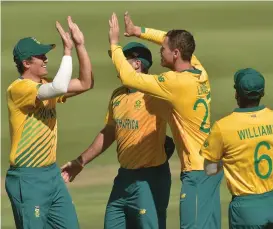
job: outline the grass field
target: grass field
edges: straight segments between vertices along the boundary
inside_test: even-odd
[[[34,36],[43,43],[57,43],[56,49],[49,53],[49,72],[52,77],[57,70],[62,56],[62,45],[55,28],[55,20],[59,20],[64,26],[66,22],[66,16],[71,15],[85,34],[86,45],[91,57],[95,74],[95,88],[89,92],[72,99],[65,104],[58,107],[59,126],[58,149],[58,161],[60,165],[66,161],[75,157],[88,146],[98,132],[102,127],[109,97],[113,89],[119,85],[115,70],[107,54],[108,46],[108,19],[113,11],[119,15],[121,24],[124,11],[128,10],[136,24],[167,30],[175,28],[187,29],[194,33],[197,44],[196,54],[206,68],[210,76],[212,91],[212,117],[213,121],[231,112],[235,106],[233,83],[233,74],[238,68],[251,67],[255,68],[263,73],[266,79],[266,95],[262,102],[272,108],[273,95],[271,91],[273,87],[273,74],[272,65],[273,55],[272,34],[273,22],[273,2],[195,2],[191,3],[185,2],[6,2],[2,2],[1,77],[1,121],[2,197],[2,229],[15,229],[9,202],[3,188],[5,172],[8,166],[9,142],[8,124],[5,94],[8,85],[18,76],[12,58],[12,50],[15,44],[21,37]],[[105,206],[118,165],[116,160],[115,145],[103,155],[88,166],[75,182],[69,186],[79,217],[81,228],[103,229],[103,219]],[[178,207],[180,186],[179,175],[179,164],[176,155],[171,159],[173,183],[168,215],[168,228],[179,228]],[[230,196],[223,181],[221,190],[223,225],[223,229],[227,229],[227,209]],[[164,71],[159,65],[159,47],[153,44],[148,44],[154,54],[154,64],[150,72],[159,73]],[[76,55],[74,61],[74,76],[78,71]],[[134,39],[126,39],[122,37],[122,44]]]

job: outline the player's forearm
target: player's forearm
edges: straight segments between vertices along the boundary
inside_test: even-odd
[[[152,75],[140,73],[136,72],[135,70],[129,63],[126,59],[123,52],[121,47],[117,45],[111,45],[112,57],[113,62],[115,65],[123,85],[129,88],[133,88],[156,97],[168,100],[172,99],[172,95],[170,91],[165,87],[163,85],[159,85],[158,80],[161,77],[157,75]]]
[[[108,149],[115,140],[115,133],[114,128],[107,126],[96,136],[96,137],[91,145],[77,158],[83,167],[84,166],[95,159],[97,157],[103,153],[104,151]]]
[[[143,39],[148,40],[157,44],[161,45],[163,42],[165,38],[166,34],[166,32],[158,30],[156,30],[151,28],[147,28],[141,27],[141,33],[139,37]]]
[[[80,83],[80,85],[77,91],[83,91],[91,89],[94,85],[94,81],[92,69],[91,61],[87,51],[84,45],[78,45],[77,47],[76,45],[76,50],[79,62],[79,75],[78,79]]]
[[[134,79],[135,77],[136,72],[128,62],[125,57],[120,46],[116,45],[111,45],[112,57],[113,62],[116,68],[120,78],[124,86],[131,88],[134,88],[139,89],[138,86],[138,82]]]
[[[41,85],[38,90],[37,98],[40,100],[44,100],[52,98],[57,97],[66,93],[68,90],[69,83],[71,79],[72,73],[72,58],[70,55],[66,55],[64,56],[63,56],[61,64],[59,69],[55,77],[54,78],[53,82]]]

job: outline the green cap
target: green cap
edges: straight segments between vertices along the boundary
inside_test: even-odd
[[[14,60],[17,61],[22,61],[27,59],[32,56],[35,56],[45,54],[55,47],[55,44],[46,45],[42,44],[33,37],[28,37],[26,38],[20,39],[18,43],[15,46],[13,52]]]
[[[122,49],[125,56],[125,57],[130,58],[135,58],[140,60],[147,69],[149,69],[152,65],[152,55],[150,50],[143,44],[136,42],[131,42],[127,44]],[[111,57],[111,52],[109,49],[109,54]]]
[[[265,86],[265,80],[261,73],[251,68],[245,68],[247,69],[242,69],[236,72],[234,76],[234,83],[235,83],[234,87],[239,95],[246,98],[251,99],[257,99],[261,97],[263,95]]]

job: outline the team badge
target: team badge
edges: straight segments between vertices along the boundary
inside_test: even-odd
[[[142,215],[146,214],[146,209],[140,209],[139,214]]]
[[[207,148],[209,145],[208,141],[206,140],[204,143],[204,147]]]
[[[136,108],[134,109],[140,109],[141,107],[141,101],[139,100],[138,99],[135,103],[134,107]]]
[[[115,101],[113,104],[113,108],[114,108],[120,105],[120,101]]]
[[[184,194],[181,194],[181,199],[184,199],[186,197],[186,193],[182,193]]]
[[[35,206],[35,217],[38,218],[40,217],[40,207],[39,206]]]
[[[165,78],[161,75],[159,76],[158,77],[158,81],[161,82],[165,82]]]

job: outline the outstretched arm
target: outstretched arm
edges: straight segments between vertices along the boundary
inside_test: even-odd
[[[71,56],[73,47],[73,43],[72,41],[69,33],[64,31],[64,30],[61,25],[57,20],[56,23],[56,28],[62,40],[63,45],[64,53],[60,67],[57,73],[52,82],[38,85],[39,86],[37,94],[37,102],[48,99],[57,97],[65,94],[68,90],[69,83],[71,79],[72,73],[72,58]],[[70,19],[70,17],[68,17],[68,23]]]
[[[69,20],[69,26],[73,41],[76,49],[77,55],[79,62],[79,77],[71,80],[69,84],[67,92],[69,92],[65,95],[65,99],[66,98],[80,94],[94,87],[94,79],[93,75],[91,62],[87,51],[85,47],[84,40],[84,36],[77,24],[72,21],[72,20],[73,19]]]
[[[72,72],[72,59],[71,55],[73,46],[73,42],[72,41],[69,33],[64,31],[64,30],[59,22],[56,22],[56,27],[61,37],[63,43],[64,49],[64,55],[58,72],[51,83],[44,84],[39,87],[37,95],[37,100],[45,100],[63,95],[65,95],[64,98],[70,97],[81,93],[93,87],[93,77],[91,63],[87,52],[84,45],[84,37],[78,26],[73,22],[71,17],[69,16],[67,20],[74,44],[75,44],[80,66],[80,71],[79,78],[71,80]]]
[[[166,32],[149,28],[146,28],[134,25],[134,24],[128,12],[125,12],[124,17],[125,31],[124,35],[128,37],[133,36],[135,36],[143,39],[148,40],[155,43],[160,45],[163,43],[166,33]]]
[[[133,36],[138,37],[142,39],[147,40],[160,45],[162,44],[164,40],[167,33],[167,32],[150,28],[148,28],[137,26],[134,24],[128,12],[125,12],[124,17],[125,31],[124,35],[127,37],[129,37]],[[196,67],[200,66],[201,64],[194,54],[191,60],[191,64]]]
[[[169,80],[166,80],[164,75],[152,75],[140,73],[137,73],[130,64],[129,64],[124,55],[121,47],[117,45],[119,41],[119,28],[117,16],[114,12],[109,22],[109,41],[111,45],[112,59],[114,63],[119,74],[121,80],[124,85],[128,87],[137,89],[141,91],[163,99],[168,100],[172,99],[171,90],[174,84],[174,83]]]
[[[110,125],[106,125],[100,132],[96,137],[93,142],[82,154],[77,157],[77,159],[71,161],[65,164],[61,169],[63,178],[65,182],[72,182],[75,178],[81,171],[84,167],[87,164],[92,161],[97,157],[102,154],[105,150],[109,148],[114,141],[115,139],[115,126]]]

